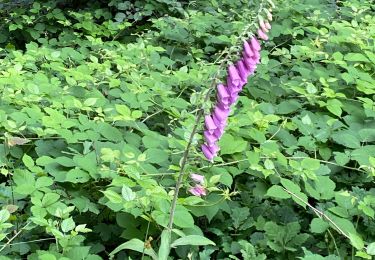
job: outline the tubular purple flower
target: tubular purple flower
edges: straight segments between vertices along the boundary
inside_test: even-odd
[[[208,146],[207,146],[213,155],[214,153],[215,157],[217,153],[220,149],[218,145],[217,144],[217,143],[212,144],[214,145]]]
[[[215,154],[212,153],[206,144],[203,144],[201,147],[201,149],[203,153],[207,160],[212,161],[215,155]]]
[[[250,45],[247,41],[244,41],[243,50],[244,48],[244,53],[245,53],[247,57],[252,57],[254,54],[252,49]]]
[[[257,32],[259,37],[260,39],[261,37],[261,39],[266,41],[267,39],[268,41],[268,36],[260,29],[259,28]]]
[[[231,95],[230,102],[232,104],[236,103],[236,101],[237,101],[239,96],[237,95],[239,94],[233,94],[235,95]]]
[[[193,173],[191,175],[190,173],[190,178],[194,181],[198,183],[203,184],[204,182],[204,176],[202,175],[197,174]]]
[[[209,132],[210,133],[212,134],[217,127],[216,126],[213,121],[212,117],[210,115],[206,115],[205,118],[205,124],[206,128]]]
[[[227,87],[226,87],[222,84],[218,84],[217,87],[217,92],[219,103],[223,104],[224,105],[228,105],[229,101],[229,99],[230,95],[229,95]]]
[[[205,140],[208,145],[212,145],[219,139],[213,134],[215,133],[210,133],[210,132],[206,130],[205,132],[204,130],[204,136]]]
[[[206,195],[206,191],[204,187],[200,185],[197,184],[196,186],[189,189],[189,192],[195,196],[202,197],[200,196],[204,196]]]
[[[237,93],[241,91],[242,90],[242,86],[238,85],[239,86],[236,86],[233,84],[231,82],[228,76],[227,82],[228,88],[228,92],[231,96],[233,93]]]
[[[261,29],[264,33],[268,32],[268,30],[263,20],[264,19],[260,19],[259,21],[259,25]]]
[[[257,52],[258,52],[262,49],[261,48],[259,41],[256,39],[257,38],[253,36],[250,40],[250,43],[254,51],[255,50]]]
[[[230,112],[230,109],[224,109],[218,106],[216,106],[214,110],[214,115],[218,120],[222,121],[226,120]]]
[[[231,83],[237,87],[240,85],[241,79],[235,66],[234,65],[230,65],[228,68],[228,73]]]
[[[214,133],[215,136],[219,139],[220,139],[222,135],[223,135],[225,131],[225,127],[220,127],[216,129]]]
[[[246,67],[249,72],[249,74],[252,74],[255,70],[257,66],[257,64],[256,60],[255,60],[252,58],[246,58],[245,60],[244,58],[244,63]]]
[[[239,74],[241,78],[243,83],[245,84],[247,83],[247,79],[250,73],[248,69],[246,67],[243,61],[244,60],[239,60],[236,64],[236,66],[239,72]]]
[[[223,119],[221,119],[217,118],[214,114],[213,119],[213,120],[215,124],[217,127],[218,128],[224,129],[226,127],[227,123],[227,118]]]

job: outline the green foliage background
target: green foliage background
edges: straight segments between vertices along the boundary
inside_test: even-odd
[[[181,157],[193,127],[196,113],[219,65],[223,49],[238,44],[238,36],[249,23],[256,22],[258,7],[269,2],[239,0],[205,1],[142,0],[136,1],[20,1],[0,1],[2,23],[0,27],[0,130],[2,138],[0,148],[0,200],[2,207],[0,214],[0,259],[127,259],[154,258],[159,249],[162,231],[168,222],[171,200]],[[172,259],[370,259],[375,253],[375,185],[375,106],[374,101],[375,27],[374,8],[369,0],[331,1],[325,0],[278,0],[275,5],[270,41],[263,45],[261,64],[249,82],[230,118],[228,128],[220,143],[221,151],[213,165],[206,162],[200,152],[201,134],[196,135],[191,149],[184,186],[179,197],[174,223]],[[188,173],[204,174],[209,195],[203,198],[191,196],[186,192],[189,182]]]

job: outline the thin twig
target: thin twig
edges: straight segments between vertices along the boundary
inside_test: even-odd
[[[322,211],[314,207],[309,203],[304,200],[294,193],[285,188],[283,188],[284,191],[298,199],[300,201],[314,211],[314,212],[319,218],[323,218],[330,222],[341,234],[350,240],[350,237],[329,217]]]
[[[6,247],[10,245],[13,240],[26,228],[31,222],[29,222],[17,232],[15,232],[17,233],[6,242],[8,243],[6,243],[1,247],[0,252],[2,252]]]
[[[0,245],[0,246],[4,246],[4,245],[8,246],[12,246],[16,245],[25,244],[35,243],[38,242],[51,240],[55,240],[55,238],[42,238],[44,239],[39,239],[35,240],[27,241],[20,242],[7,244],[8,245],[4,244]]]
[[[365,173],[369,173],[358,168],[351,167],[337,164],[337,163],[332,162],[324,160],[316,159],[314,159],[322,163],[328,164],[343,168],[360,172]],[[230,162],[217,164],[216,164],[211,166],[216,166],[224,166],[236,164],[240,162],[244,162],[249,160],[247,159],[241,159],[243,160],[238,160]],[[298,160],[301,159],[312,158],[310,157],[284,157],[287,159],[294,159]],[[273,157],[266,157],[262,156],[264,157],[260,157],[260,159],[273,159]],[[198,169],[204,169],[210,167],[212,167],[210,166],[204,166]]]

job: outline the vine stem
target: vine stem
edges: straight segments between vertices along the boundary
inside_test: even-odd
[[[179,192],[182,184],[185,169],[188,157],[193,140],[194,136],[197,132],[198,126],[204,114],[203,106],[208,100],[212,91],[216,84],[217,77],[218,77],[223,66],[223,65],[227,63],[233,51],[236,51],[237,44],[233,46],[228,50],[226,48],[218,57],[224,56],[224,57],[212,79],[212,82],[208,91],[205,96],[202,107],[197,113],[195,122],[182,158],[180,172],[179,170],[178,179],[176,183],[173,197],[170,210],[170,215],[168,224],[167,228],[169,233],[171,233],[173,227],[175,211],[176,209]],[[247,25],[238,38],[242,41],[242,38],[247,34],[249,29],[255,24],[255,19],[248,25]],[[263,8],[263,2],[261,2],[256,17],[258,17],[261,12]]]

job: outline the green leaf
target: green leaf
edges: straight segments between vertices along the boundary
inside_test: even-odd
[[[216,244],[212,241],[202,236],[198,235],[191,235],[183,237],[175,240],[170,246],[175,248],[179,246],[183,246],[187,245],[192,246],[199,246],[210,245],[214,245]]]
[[[112,256],[123,250],[127,249],[135,251],[142,253],[144,252],[145,254],[149,256],[154,260],[158,260],[158,257],[155,251],[151,248],[145,248],[144,243],[144,242],[138,239],[132,239],[120,245],[113,250],[109,255]]]
[[[124,185],[122,187],[122,198],[127,201],[131,201],[135,199],[136,198],[136,194],[128,187]]]
[[[146,161],[150,163],[153,163],[160,164],[168,160],[169,155],[168,154],[166,151],[160,149],[150,148],[151,149],[147,149],[145,153],[146,153]]]
[[[179,227],[184,228],[192,228],[194,225],[194,220],[190,213],[189,213],[187,209],[182,206],[177,206],[176,209],[174,217],[174,224]]]
[[[24,155],[22,158],[22,160],[25,165],[28,169],[32,169],[35,165],[33,160],[29,155],[25,154]]]
[[[301,105],[299,101],[295,99],[291,99],[291,100],[282,101],[276,108],[278,114],[289,114],[298,111],[301,107]]]
[[[314,218],[311,222],[310,226],[313,233],[324,233],[327,229],[329,226],[329,224],[320,218]]]
[[[341,107],[343,106],[341,102],[340,101],[336,99],[332,99],[327,101],[327,108],[330,112],[339,117],[341,116],[342,112],[342,111]]]
[[[221,148],[221,149],[220,153],[223,155],[228,154],[232,154],[245,151],[247,147],[247,142],[242,139],[243,138],[237,137],[235,139],[235,137],[229,134],[224,134],[220,141],[219,140],[219,145]]]
[[[337,143],[349,148],[360,148],[361,146],[359,139],[355,136],[349,133],[345,132],[338,132],[331,135],[332,139]]]
[[[364,248],[364,243],[361,237],[354,233],[349,233],[349,237],[352,244],[357,250],[360,250]]]
[[[291,198],[291,195],[285,191],[282,187],[277,185],[273,185],[272,187],[268,189],[266,195],[272,197],[276,198],[283,199]]]
[[[367,57],[360,53],[349,53],[344,56],[344,58],[345,60],[350,61],[365,62],[369,62],[369,59]]]
[[[54,183],[53,182],[52,178],[44,176],[40,177],[36,180],[35,186],[37,189],[50,186]]]
[[[370,243],[367,247],[367,249],[366,252],[370,255],[375,255],[375,242]]]
[[[123,198],[117,193],[111,190],[105,190],[107,191],[103,191],[103,192],[105,196],[106,197],[107,197],[110,202],[115,203],[121,203],[123,202]]]
[[[0,223],[4,223],[5,222],[9,219],[10,215],[9,211],[5,209],[1,210],[0,211]]]
[[[161,236],[161,241],[158,253],[159,259],[160,260],[167,260],[170,252],[171,246],[171,233],[167,230],[163,230]]]
[[[69,232],[69,231],[74,229],[76,225],[75,224],[75,223],[71,216],[70,218],[68,218],[62,221],[61,226],[61,228],[64,233]]]
[[[320,168],[320,164],[319,160],[318,160],[311,158],[304,158],[301,162],[301,166],[306,169],[316,171],[314,170],[318,170]]]
[[[42,205],[43,207],[47,207],[58,201],[60,197],[60,195],[55,193],[49,193],[45,194],[42,200]]]

